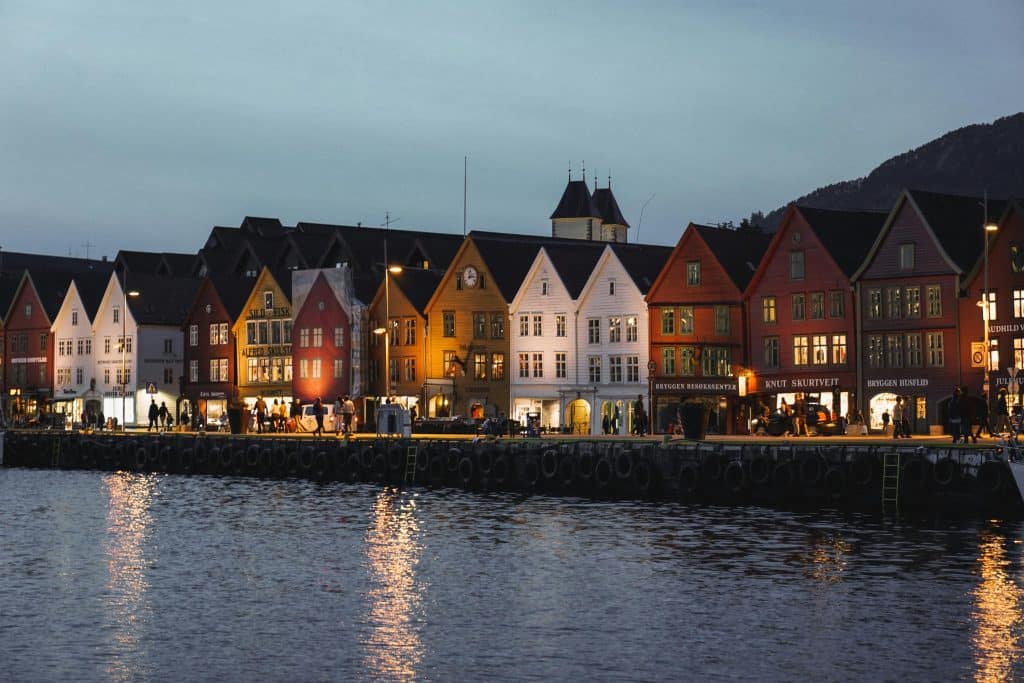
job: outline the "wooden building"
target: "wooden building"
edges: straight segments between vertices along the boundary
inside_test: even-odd
[[[275,272],[264,266],[256,278],[239,317],[231,328],[236,340],[237,386],[239,397],[250,409],[261,396],[271,405],[273,398],[290,403],[292,399],[293,359],[292,350],[293,342],[291,292],[291,271],[284,270]]]
[[[710,429],[719,433],[744,433],[747,428],[747,417],[741,397],[746,395],[747,370],[746,339],[747,324],[743,294],[769,243],[770,236],[754,228],[718,228],[691,223],[687,227],[646,296],[649,315],[650,355],[654,370],[651,387],[655,431],[670,431],[675,426],[679,404],[688,399],[700,400],[710,406]]]

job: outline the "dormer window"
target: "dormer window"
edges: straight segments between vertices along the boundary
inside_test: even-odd
[[[687,280],[687,286],[699,286],[701,281],[701,270],[699,261],[691,261],[686,264]]]
[[[113,323],[118,323],[120,320],[120,308],[115,306],[113,309],[112,318],[113,316]]]
[[[30,318],[32,315],[32,304],[30,303],[26,303],[24,309],[26,318]]]
[[[615,282],[616,281],[613,280],[609,281],[609,289],[608,293],[610,297],[615,295]]]
[[[548,295],[548,281],[546,280],[542,280],[541,283],[541,295],[545,296]]]
[[[71,325],[73,326],[77,326],[78,324],[78,312],[77,310],[73,310],[71,314]]]
[[[268,290],[264,292],[264,305],[265,309],[272,309],[274,306],[274,297],[273,292]]]

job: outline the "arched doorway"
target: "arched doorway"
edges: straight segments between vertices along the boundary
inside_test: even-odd
[[[442,393],[438,393],[430,398],[428,404],[428,413],[430,417],[450,417],[450,406],[449,399]]]
[[[572,434],[590,434],[590,412],[591,410],[589,402],[581,398],[576,398],[569,403],[567,407],[566,413]]]
[[[870,399],[868,405],[868,425],[870,430],[882,430],[883,426],[883,414],[887,412],[890,417],[889,421],[891,425],[891,418],[896,401],[897,395],[889,392],[877,394]]]

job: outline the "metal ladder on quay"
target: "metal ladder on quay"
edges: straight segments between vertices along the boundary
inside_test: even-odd
[[[887,450],[883,455],[882,488],[882,503],[883,509],[894,509],[898,508],[901,462],[901,453],[898,451],[891,451]]]
[[[412,445],[407,447],[407,454],[404,480],[406,484],[413,484],[415,479],[417,460],[417,447]]]

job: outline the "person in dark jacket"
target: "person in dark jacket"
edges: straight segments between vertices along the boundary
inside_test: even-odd
[[[1001,434],[1010,431],[1009,414],[1007,396],[1007,392],[1005,388],[1001,388],[998,394],[996,404],[996,412],[994,429],[997,433]]]
[[[316,428],[313,435],[323,436],[324,408],[320,397],[317,397],[314,402],[313,407],[313,414],[316,421]]]
[[[964,444],[969,443],[972,437],[972,425],[977,416],[973,399],[969,395],[968,387],[964,385],[961,389],[961,411],[962,415],[961,430]],[[973,442],[977,442],[976,436]]]
[[[954,443],[959,443],[963,434],[962,430],[963,410],[962,395],[959,387],[955,387],[947,409],[947,414],[950,432]]]
[[[977,429],[973,436],[974,443],[980,436],[983,429],[987,432],[989,437],[992,437],[992,430],[989,418],[989,410],[988,397],[987,393],[982,393],[982,402],[977,406],[978,410],[975,419],[977,425]]]
[[[159,415],[159,407],[155,404],[155,399],[151,399],[151,404],[148,411],[149,427],[148,425],[147,432],[157,428],[157,423]]]

